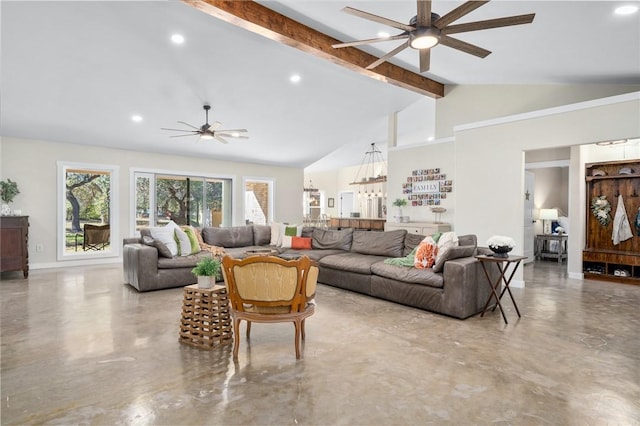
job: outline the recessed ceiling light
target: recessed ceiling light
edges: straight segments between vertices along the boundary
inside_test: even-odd
[[[635,5],[626,5],[618,7],[615,10],[615,14],[620,15],[627,15],[632,14],[637,12],[639,8]]]
[[[131,118],[132,121],[137,122],[141,122],[143,120],[142,116],[138,115],[132,115]]]
[[[380,31],[376,34],[378,34],[378,37],[383,38],[388,38],[390,37],[390,33],[384,31]]]
[[[290,76],[290,82],[293,83],[297,83],[301,81],[301,76],[298,74],[294,74]]]
[[[171,41],[176,44],[180,44],[184,43],[184,36],[183,36],[180,34],[173,34],[171,37]]]

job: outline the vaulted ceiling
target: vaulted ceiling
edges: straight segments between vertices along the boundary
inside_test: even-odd
[[[344,145],[354,146],[362,153],[371,142],[385,142],[388,115],[425,98],[424,94],[376,79],[332,61],[246,29],[246,21],[216,18],[187,3],[171,1],[122,2],[68,2],[54,1],[35,2],[1,1],[2,89],[0,135],[18,137],[297,167],[305,167]],[[409,48],[390,60],[389,66],[432,89],[440,84],[551,84],[640,83],[640,15],[616,16],[612,10],[623,2],[596,1],[492,1],[460,20],[466,22],[534,12],[537,16],[532,24],[467,33],[458,37],[494,52],[483,60],[440,45],[433,48],[430,72],[419,75],[417,52]],[[377,37],[377,32],[396,30],[341,12],[342,7],[350,6],[405,23],[416,13],[415,1],[259,1],[259,5],[342,42]],[[213,141],[197,141],[197,137],[175,138],[161,127],[179,127],[178,120],[198,126],[204,123],[203,103],[211,103],[210,121],[222,121],[224,128],[248,128],[250,139],[223,144]],[[390,41],[361,47],[367,53],[378,58],[399,43]],[[442,14],[460,5],[461,1],[433,1],[433,10]],[[177,33],[184,35],[184,44],[172,44],[170,36]],[[345,163],[357,164],[362,158],[344,158]],[[301,77],[298,83],[289,82],[294,73]],[[143,121],[133,122],[131,116],[140,115]]]

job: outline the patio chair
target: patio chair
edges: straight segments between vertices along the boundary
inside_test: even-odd
[[[83,251],[92,250],[97,250],[95,251],[103,250],[109,244],[110,240],[110,225],[98,225],[84,224],[83,247]]]

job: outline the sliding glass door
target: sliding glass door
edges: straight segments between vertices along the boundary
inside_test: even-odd
[[[198,176],[190,176],[161,173],[135,172],[134,176],[136,189],[135,196],[135,215],[136,231],[149,226],[162,226],[171,220],[180,225],[190,225],[198,227],[207,226],[231,226],[232,197],[231,196],[232,180],[227,178],[217,178]]]

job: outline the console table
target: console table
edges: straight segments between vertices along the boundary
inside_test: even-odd
[[[384,230],[386,219],[372,218],[331,218],[329,222],[329,227],[332,229],[337,229],[352,228],[362,230],[373,230],[380,231]]]
[[[24,278],[27,278],[29,273],[28,252],[28,229],[29,225],[28,216],[2,216],[0,219],[0,266],[1,272],[10,271],[22,271]]]
[[[559,235],[549,234],[542,235],[536,235],[535,242],[535,259],[550,258],[558,259],[558,264],[567,259],[567,247],[568,235],[566,234]],[[550,249],[550,241],[555,241],[557,242],[555,250]]]
[[[448,232],[451,231],[451,225],[446,223],[426,222],[387,222],[384,229],[387,231],[399,229],[406,229],[408,233],[420,235],[432,235],[436,233]]]

